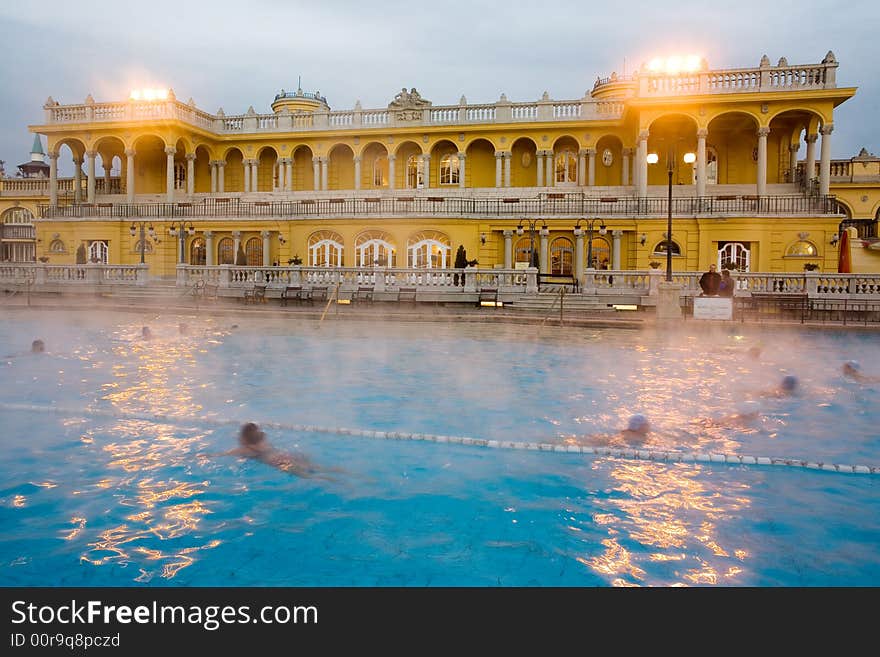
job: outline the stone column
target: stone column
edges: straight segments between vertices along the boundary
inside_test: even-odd
[[[96,161],[97,151],[86,151],[87,165],[87,201],[90,205],[95,203],[96,184]],[[823,137],[823,142],[825,141]]]
[[[104,185],[103,194],[111,194],[111,180],[112,158],[110,162],[103,162],[104,174]]]
[[[388,154],[389,175],[388,184],[389,190],[395,190],[395,166],[396,156],[392,154]]]
[[[211,161],[209,164],[211,176],[211,185],[210,189],[212,194],[217,193],[217,171],[218,167],[216,161]]]
[[[495,187],[499,189],[502,185],[502,163],[503,151],[495,151]]]
[[[271,235],[270,231],[265,231],[265,230],[260,233],[262,238],[263,244],[263,266],[267,267],[271,265],[270,248],[270,235]]]
[[[584,245],[583,230],[577,227],[574,231],[576,245],[575,246],[575,263],[574,261],[575,273],[580,287],[583,288],[585,272],[584,265]]]
[[[241,231],[232,231],[233,242],[233,264],[235,264],[236,259],[239,249],[241,246]]]
[[[586,184],[586,159],[587,149],[580,149],[578,153],[577,180],[577,186],[583,186]]]
[[[632,153],[632,149],[625,148],[622,149],[621,176],[621,184],[627,187],[630,183],[630,156]]]
[[[805,173],[805,181],[808,182],[816,177],[815,145],[818,138],[818,134],[809,134],[805,136],[806,146]]]
[[[225,161],[217,161],[218,181],[218,193],[225,193]]]
[[[513,269],[513,264],[512,241],[513,231],[511,230],[505,230],[502,232],[504,239],[504,269]]]
[[[251,162],[251,192],[259,192],[258,183],[259,160],[253,159]]]
[[[135,157],[136,151],[133,149],[125,149],[126,161],[126,194],[128,203],[133,203],[135,199]]]
[[[458,184],[460,188],[465,188],[466,162],[466,153],[462,152],[458,152],[457,155],[459,159],[459,179]]]
[[[430,168],[431,154],[422,154],[423,166],[423,187],[427,190],[430,186]]]
[[[588,167],[587,184],[591,187],[595,186],[596,151],[595,147],[587,150],[588,162]]]
[[[59,154],[56,152],[49,152],[48,155],[49,159],[50,171],[49,194],[50,198],[50,206],[54,207],[58,205],[58,189],[57,166],[57,161]]]
[[[168,146],[165,148],[166,158],[166,202],[171,203],[174,199],[174,156],[176,152],[176,148],[172,146]]]
[[[353,157],[354,165],[354,190],[361,190],[361,162],[362,158],[359,156]]]
[[[758,139],[757,179],[756,192],[759,197],[766,195],[767,163],[767,137],[770,132],[770,127],[762,127],[757,131]]]
[[[213,231],[208,230],[203,233],[205,239],[206,257],[206,266],[214,266],[214,251],[213,238],[214,234]]]
[[[512,153],[509,151],[503,153],[504,173],[504,184],[503,186],[507,188],[511,187],[511,163]]]
[[[293,191],[293,176],[294,160],[292,156],[291,158],[287,158],[287,162],[285,178],[285,191]]]
[[[321,180],[320,171],[321,158],[316,156],[317,157],[313,157],[313,185],[314,191],[318,191],[321,189],[320,180]]]
[[[819,195],[828,195],[830,188],[830,168],[831,134],[834,128],[833,124],[830,123],[819,129],[822,136],[820,152]]]
[[[196,157],[195,153],[189,153],[185,155],[187,162],[187,194],[191,196],[194,194],[194,164]]]
[[[81,189],[82,175],[82,169],[83,159],[74,156],[73,160],[74,166],[74,202],[77,204],[82,203],[82,193]]]
[[[329,189],[328,170],[329,161],[329,157],[321,157],[321,189],[325,191]]]
[[[251,173],[251,169],[249,160],[243,160],[244,180],[244,185],[243,192],[248,194],[251,190],[251,184],[250,179]]]
[[[554,153],[551,149],[550,150],[545,151],[545,182],[546,186],[555,186]]]
[[[648,177],[647,162],[647,142],[649,135],[649,131],[644,130],[639,133],[636,168],[637,174],[636,178],[638,191],[638,197],[642,198],[647,196],[647,181]]]
[[[621,238],[624,231],[618,230],[614,230],[611,232],[612,236],[612,260],[611,269],[620,271],[622,269],[621,260]]]
[[[697,197],[704,197],[706,194],[706,170],[707,166],[706,139],[708,131],[705,127],[697,130],[697,155],[696,190]]]
[[[798,153],[800,146],[799,142],[796,144],[789,144],[789,150],[790,156],[789,169],[790,173],[789,178],[789,182],[796,182],[796,173],[798,161]]]
[[[548,265],[549,263],[549,229],[543,227],[540,231],[540,273],[548,273],[549,269]]]
[[[540,187],[544,187],[544,162],[543,151],[539,150],[536,153],[536,165],[537,169],[536,186]]]

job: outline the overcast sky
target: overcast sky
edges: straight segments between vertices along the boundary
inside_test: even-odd
[[[349,109],[359,98],[365,108],[384,107],[402,87],[414,87],[436,105],[455,104],[463,94],[472,103],[495,101],[504,92],[511,101],[537,100],[545,89],[555,99],[580,98],[599,76],[629,71],[656,55],[697,53],[707,58],[711,69],[756,66],[764,53],[775,64],[782,55],[792,64],[817,63],[832,49],[840,62],[838,86],[858,86],[858,94],[836,111],[832,156],[851,157],[863,146],[880,155],[880,84],[878,80],[880,1],[854,0],[841,4],[829,0],[708,2],[699,1],[594,3],[581,0],[480,2],[458,0],[357,2],[350,0],[253,0],[175,1],[45,0],[27,3],[8,0],[0,4],[0,100],[0,156],[9,172],[27,159],[33,139],[25,126],[43,121],[42,106],[49,95],[61,103],[81,103],[90,92],[97,102],[126,99],[132,87],[171,86],[180,100],[194,99],[199,107],[214,113],[221,105],[227,114],[244,113],[251,104],[258,113],[269,112],[273,96],[282,88],[295,90],[299,74],[305,91],[320,91],[334,109]]]

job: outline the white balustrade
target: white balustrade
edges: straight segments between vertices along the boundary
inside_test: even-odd
[[[555,103],[553,106],[553,117],[559,119],[561,118],[566,119],[570,118],[575,119],[580,117],[581,113],[581,102],[567,102],[563,103]]]
[[[537,119],[537,104],[518,104],[511,106],[511,115],[513,120],[522,121],[532,121]]]

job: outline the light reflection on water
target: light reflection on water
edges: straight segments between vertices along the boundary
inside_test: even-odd
[[[876,417],[877,390],[850,386],[834,377],[838,353],[809,346],[811,370],[800,372],[806,393],[792,400],[766,400],[758,394],[801,361],[796,343],[754,362],[742,356],[755,337],[695,334],[672,340],[647,333],[563,332],[558,340],[547,332],[538,340],[523,328],[497,328],[497,340],[487,340],[482,328],[454,327],[439,331],[415,327],[264,324],[248,332],[221,330],[217,321],[203,320],[186,339],[176,334],[177,319],[150,321],[155,339],[139,340],[141,322],[121,321],[67,350],[64,362],[30,376],[10,365],[19,382],[1,387],[8,402],[19,385],[36,401],[53,400],[55,379],[64,379],[63,391],[89,409],[165,415],[166,422],[117,418],[97,424],[83,417],[58,420],[77,446],[46,446],[60,451],[53,480],[0,494],[0,507],[22,512],[40,503],[43,492],[66,480],[65,454],[82,469],[60,492],[80,504],[66,504],[51,534],[77,549],[81,564],[97,569],[124,568],[116,577],[128,582],[205,581],[199,566],[214,554],[242,550],[263,567],[249,583],[263,584],[273,576],[270,544],[299,535],[315,545],[318,573],[326,560],[339,571],[375,560],[349,546],[358,541],[396,564],[411,551],[427,550],[433,560],[467,562],[477,543],[501,555],[483,566],[490,572],[518,552],[561,554],[583,573],[561,583],[616,585],[736,585],[754,582],[761,541],[730,529],[761,510],[753,482],[766,486],[766,479],[728,468],[722,481],[717,467],[594,458],[580,471],[556,464],[553,477],[580,491],[583,502],[536,535],[531,511],[563,509],[568,498],[534,492],[527,477],[499,507],[510,530],[469,525],[468,512],[437,511],[428,535],[411,538],[406,512],[392,522],[382,514],[422,498],[462,501],[477,508],[492,507],[510,459],[540,459],[546,468],[555,455],[513,455],[469,449],[467,470],[458,470],[444,446],[418,446],[418,460],[401,446],[373,444],[368,451],[354,440],[301,437],[324,461],[344,463],[352,480],[310,488],[313,505],[293,502],[302,482],[278,479],[258,465],[197,457],[202,452],[229,449],[231,435],[204,428],[191,418],[202,416],[537,441],[580,441],[584,435],[616,432],[633,412],[647,412],[654,429],[640,449],[795,456],[833,454],[848,462],[879,462],[877,446],[869,441]],[[760,404],[761,416],[739,424],[722,421],[746,399]],[[842,440],[816,419],[826,417],[853,419],[850,433]],[[367,524],[352,535],[336,529],[311,542],[325,527]],[[862,353],[865,369],[880,371],[880,353]],[[93,467],[75,460],[72,449],[81,449]],[[30,557],[14,556],[5,563],[25,564]],[[536,575],[535,583],[558,583]]]

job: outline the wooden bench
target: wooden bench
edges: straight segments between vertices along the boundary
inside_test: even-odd
[[[417,291],[417,287],[400,287],[398,291],[398,302],[405,301],[416,303]]]
[[[259,302],[264,303],[266,302],[266,293],[267,285],[259,285],[255,284],[250,288],[245,289],[243,295],[243,299],[245,303],[255,303]]]
[[[484,302],[492,302],[493,307],[498,305],[498,288],[482,288],[478,295],[477,306],[482,306]]]
[[[280,302],[282,306],[287,306],[289,301],[295,301],[299,303],[302,297],[300,296],[303,291],[302,285],[289,285],[280,293]]]
[[[327,299],[328,289],[326,286],[318,286],[310,288],[304,289],[302,294],[307,295],[307,299],[310,303],[316,300],[320,301],[324,301]],[[306,295],[301,298],[306,299]]]
[[[359,286],[352,298],[355,301],[360,302],[362,301],[372,303],[373,299],[373,287]]]

